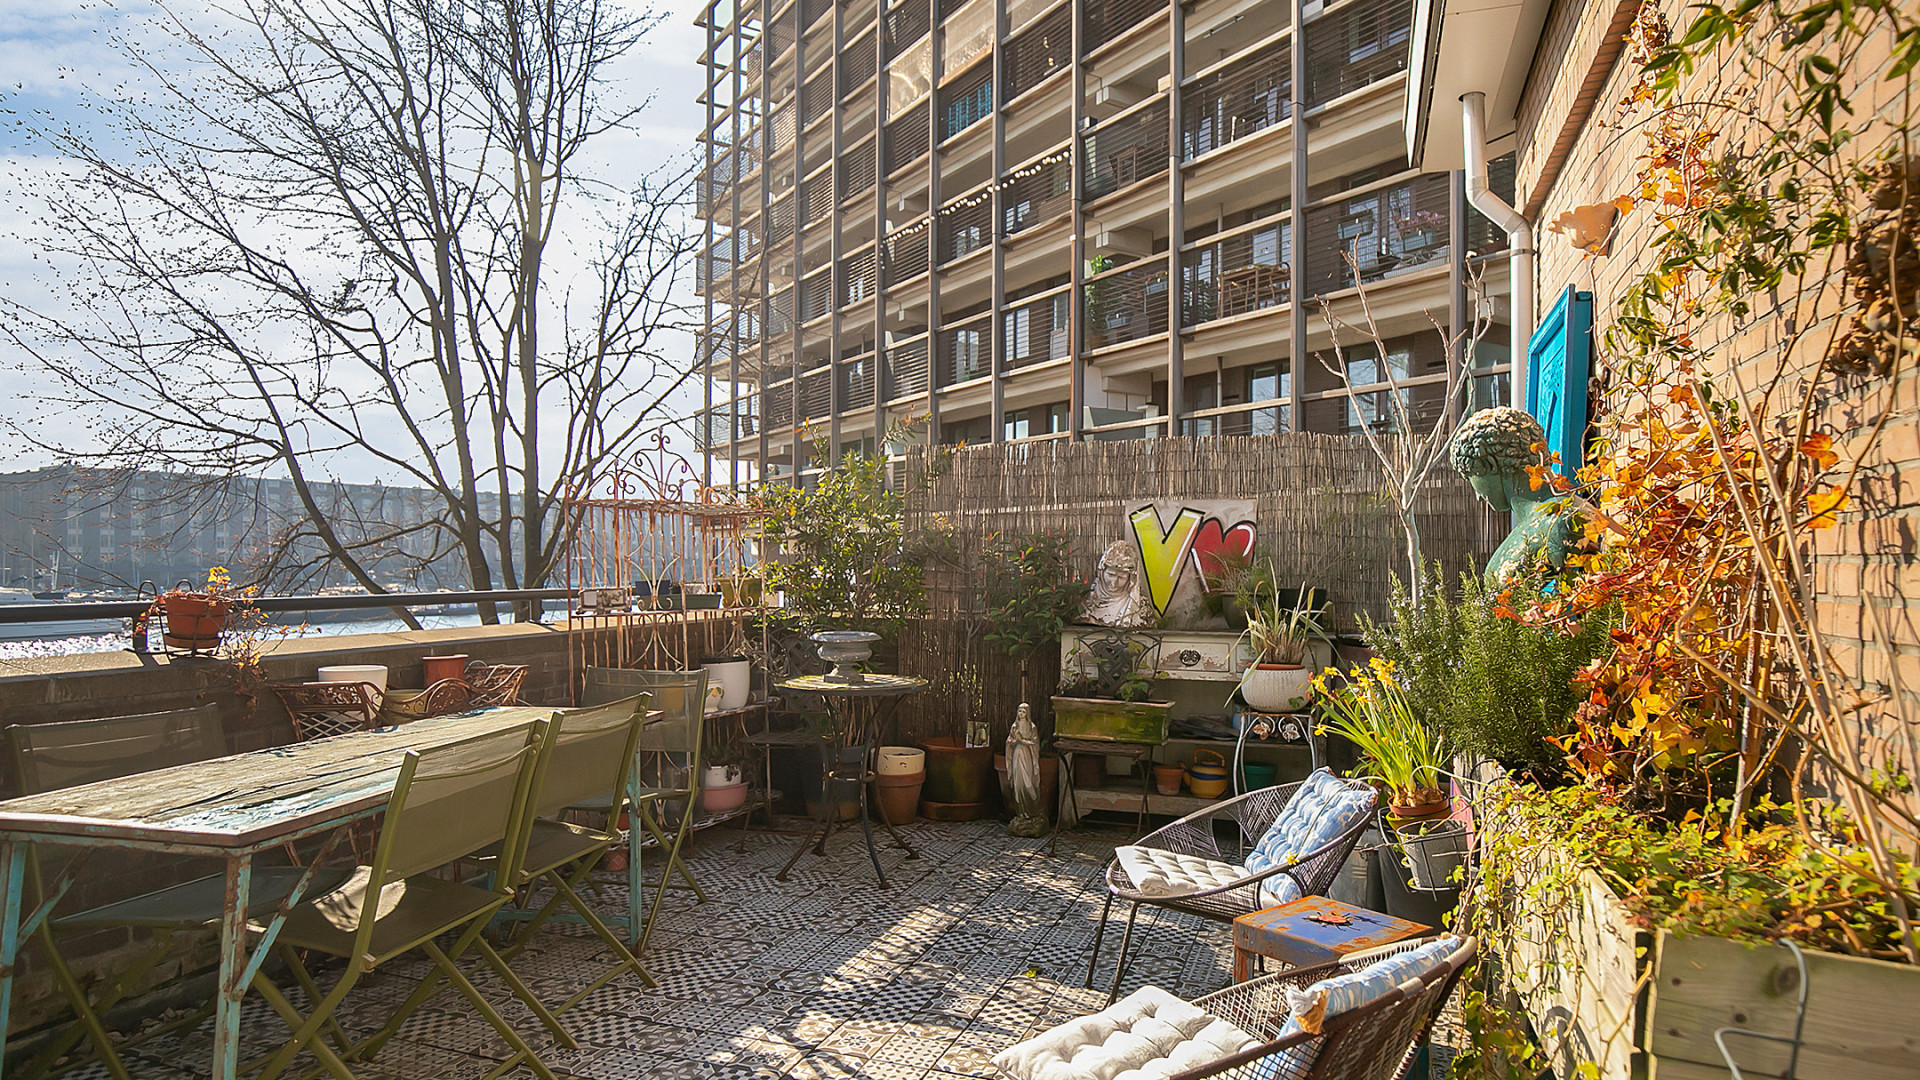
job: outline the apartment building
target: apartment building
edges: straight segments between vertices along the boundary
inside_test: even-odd
[[[1390,379],[1420,416],[1440,407],[1451,364],[1472,365],[1474,405],[1507,400],[1507,327],[1496,324],[1476,349],[1450,347],[1446,328],[1468,326],[1476,295],[1505,323],[1506,236],[1467,206],[1461,173],[1422,173],[1408,166],[1405,98],[1413,24],[1412,0],[1188,0],[717,0],[699,19],[707,37],[699,211],[708,231],[697,274],[706,314],[696,359],[707,386],[696,437],[722,480],[804,475],[818,450],[875,449],[897,419],[924,421],[917,437],[942,443],[1314,431],[1340,433],[1392,422]],[[1324,301],[1357,322],[1361,287],[1387,348],[1342,334],[1346,372],[1363,393],[1350,400],[1336,376]],[[1511,196],[1511,154],[1491,167],[1494,190]]]

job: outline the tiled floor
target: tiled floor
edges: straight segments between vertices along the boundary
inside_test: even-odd
[[[798,838],[750,832],[743,855],[732,831],[701,834],[688,863],[711,899],[698,905],[688,893],[671,893],[646,963],[662,980],[655,990],[625,978],[589,996],[563,1019],[581,1044],[577,1051],[558,1047],[498,981],[475,970],[474,980],[528,1036],[555,1073],[599,1080],[747,1077],[869,1077],[879,1080],[995,1076],[991,1055],[1036,1031],[1104,1005],[1105,993],[1080,987],[1104,895],[1100,874],[1122,831],[1094,829],[1063,835],[1054,856],[1034,841],[1008,839],[1000,823],[918,824],[907,833],[921,855],[912,861],[882,841],[882,857],[892,889],[879,890],[858,835],[836,834],[824,859],[806,855],[785,884],[772,878]],[[365,1080],[481,1077],[510,1055],[505,1043],[456,994],[444,990],[373,1061],[354,1067]],[[1223,927],[1143,908],[1127,986],[1151,981],[1187,998],[1218,988],[1230,978],[1230,955]],[[568,927],[544,933],[513,965],[542,1000],[559,1001],[603,969],[605,954],[580,927]],[[355,1035],[376,1027],[423,969],[411,963],[363,981],[341,1012]],[[188,1037],[147,1043],[133,1052],[137,1080],[173,1080],[182,1064],[205,1062],[206,1028]],[[268,1050],[286,1031],[257,999],[249,999],[243,1037],[250,1052]],[[1106,986],[1121,920],[1116,917],[1096,986]]]

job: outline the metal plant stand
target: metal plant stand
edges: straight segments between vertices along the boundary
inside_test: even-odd
[[[836,796],[837,790],[852,786],[860,808],[859,820],[869,855],[882,888],[889,887],[875,847],[866,797],[868,783],[872,778],[867,762],[882,733],[894,719],[901,699],[928,687],[925,679],[894,675],[864,675],[843,681],[831,675],[808,675],[778,683],[780,691],[820,694],[833,721],[834,735],[822,735],[819,742],[823,760],[823,787],[821,808],[805,838],[775,878],[782,882],[810,845],[816,855],[824,855],[826,842],[838,821],[839,805],[848,799]],[[886,818],[883,809],[881,821],[894,841],[912,859],[918,854]],[[850,750],[860,750],[856,760],[851,760]]]

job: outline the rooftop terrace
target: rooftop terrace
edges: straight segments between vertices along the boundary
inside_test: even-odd
[[[497,980],[474,979],[559,1075],[602,1080],[756,1077],[870,1077],[876,1080],[997,1076],[990,1057],[1017,1040],[1105,1005],[1105,990],[1080,987],[1105,893],[1100,876],[1122,830],[1092,827],[1061,835],[1053,856],[1037,841],[1008,839],[998,821],[957,824],[918,823],[906,831],[920,858],[881,845],[891,889],[878,889],[857,836],[836,835],[825,858],[805,857],[784,884],[773,879],[796,841],[783,833],[701,833],[687,862],[711,899],[697,904],[690,892],[671,893],[646,961],[661,983],[652,990],[627,977],[595,992],[563,1017],[582,1048],[561,1050]],[[363,1080],[484,1077],[511,1054],[503,1041],[452,991],[443,991],[370,1063],[354,1065]],[[1228,984],[1231,967],[1225,927],[1155,909],[1142,909],[1126,987],[1150,982],[1188,998]],[[561,1001],[610,961],[596,940],[580,926],[549,925],[513,965],[542,1000]],[[428,966],[409,957],[384,967],[351,994],[339,1017],[356,1037],[377,1027]],[[191,1035],[150,1040],[126,1055],[134,1080],[172,1080],[191,1075],[177,1066],[207,1060],[210,1020]],[[278,1048],[286,1029],[257,996],[246,1003],[242,1043],[249,1055]],[[622,900],[623,884],[607,883],[609,907]],[[1098,987],[1111,977],[1111,941]],[[97,1066],[73,1075],[86,1080],[107,1074]]]

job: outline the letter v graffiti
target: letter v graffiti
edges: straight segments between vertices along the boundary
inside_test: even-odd
[[[1134,510],[1128,517],[1141,558],[1142,574],[1147,584],[1149,597],[1157,611],[1164,613],[1172,597],[1195,535],[1205,516],[1201,511],[1191,508],[1182,508],[1164,529],[1152,504]]]

